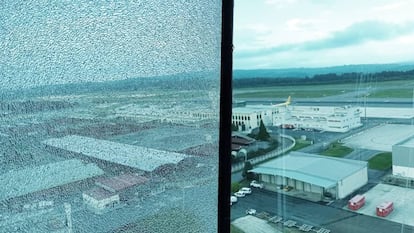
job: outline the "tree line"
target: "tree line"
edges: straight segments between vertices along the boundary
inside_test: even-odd
[[[401,80],[405,80],[409,78],[414,78],[414,70],[407,71],[385,71],[374,73],[366,73],[356,72],[344,73],[340,74],[334,73],[320,74],[309,77],[302,78],[296,77],[267,78],[259,77],[255,77],[239,79],[233,79],[233,87],[236,88],[252,87],[271,86],[283,86],[304,85],[327,84],[340,84],[361,82],[372,81],[386,81]]]

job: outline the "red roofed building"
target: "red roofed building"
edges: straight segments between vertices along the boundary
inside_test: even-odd
[[[109,178],[101,178],[96,181],[95,184],[100,187],[111,192],[119,192],[127,189],[134,186],[144,184],[148,182],[148,178],[142,176],[138,176],[133,174],[123,174],[121,175]]]
[[[118,193],[122,201],[123,200],[128,200],[130,196],[135,194],[134,189],[131,189],[134,187],[138,185],[142,185],[148,182],[149,180],[148,178],[129,173],[125,174],[109,178],[101,178],[96,181],[95,184],[100,187],[110,192],[114,193]]]
[[[95,184],[99,187],[96,187],[87,191],[83,192],[82,196],[83,196],[84,203],[91,207],[97,213],[101,213],[109,208],[115,207],[119,202],[130,199],[132,195],[134,195],[135,191],[133,187],[147,183],[149,180],[148,178],[129,173],[117,176],[108,178],[100,178],[95,181]]]
[[[244,147],[246,147],[254,143],[256,140],[252,138],[241,134],[233,133],[232,136],[232,151],[238,151]]]

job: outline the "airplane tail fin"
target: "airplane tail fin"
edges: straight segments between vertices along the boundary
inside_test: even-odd
[[[285,103],[287,107],[289,105],[291,104],[291,96],[290,95]]]

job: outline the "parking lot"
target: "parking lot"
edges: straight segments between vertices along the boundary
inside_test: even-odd
[[[237,200],[239,201],[231,206],[231,222],[241,218],[239,221],[243,221],[246,214],[246,210],[252,208],[256,209],[258,215],[265,212],[268,217],[267,221],[276,216],[281,218],[281,221],[276,225],[300,232],[300,228],[312,227],[312,231],[317,232],[322,229],[332,232],[346,232],[361,233],[371,232],[383,233],[398,232],[403,228],[412,233],[414,229],[412,226],[404,225],[400,223],[391,221],[387,217],[386,219],[365,215],[355,212],[329,206],[324,203],[316,203],[297,198],[284,195],[280,193],[276,193],[264,190],[253,189],[252,194],[246,196]],[[413,209],[411,207],[406,209]]]
[[[412,214],[412,210],[414,209],[414,189],[405,188],[391,185],[383,184],[379,184],[364,194],[366,201],[365,205],[355,212],[357,212],[366,215],[377,217],[376,215],[376,206],[380,204],[385,201],[392,201],[394,205],[394,210],[386,217],[378,217],[379,218],[383,218],[387,220],[392,221],[403,224],[408,225],[414,226],[414,218]],[[346,206],[344,209],[348,209]]]

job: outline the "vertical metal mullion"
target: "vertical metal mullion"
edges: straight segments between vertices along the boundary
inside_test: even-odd
[[[222,14],[221,47],[221,55],[220,102],[220,122],[219,145],[219,163],[218,186],[218,233],[225,233],[230,232],[230,199],[231,177],[231,121],[232,91],[232,87],[233,39],[233,14],[234,0],[222,0]]]

